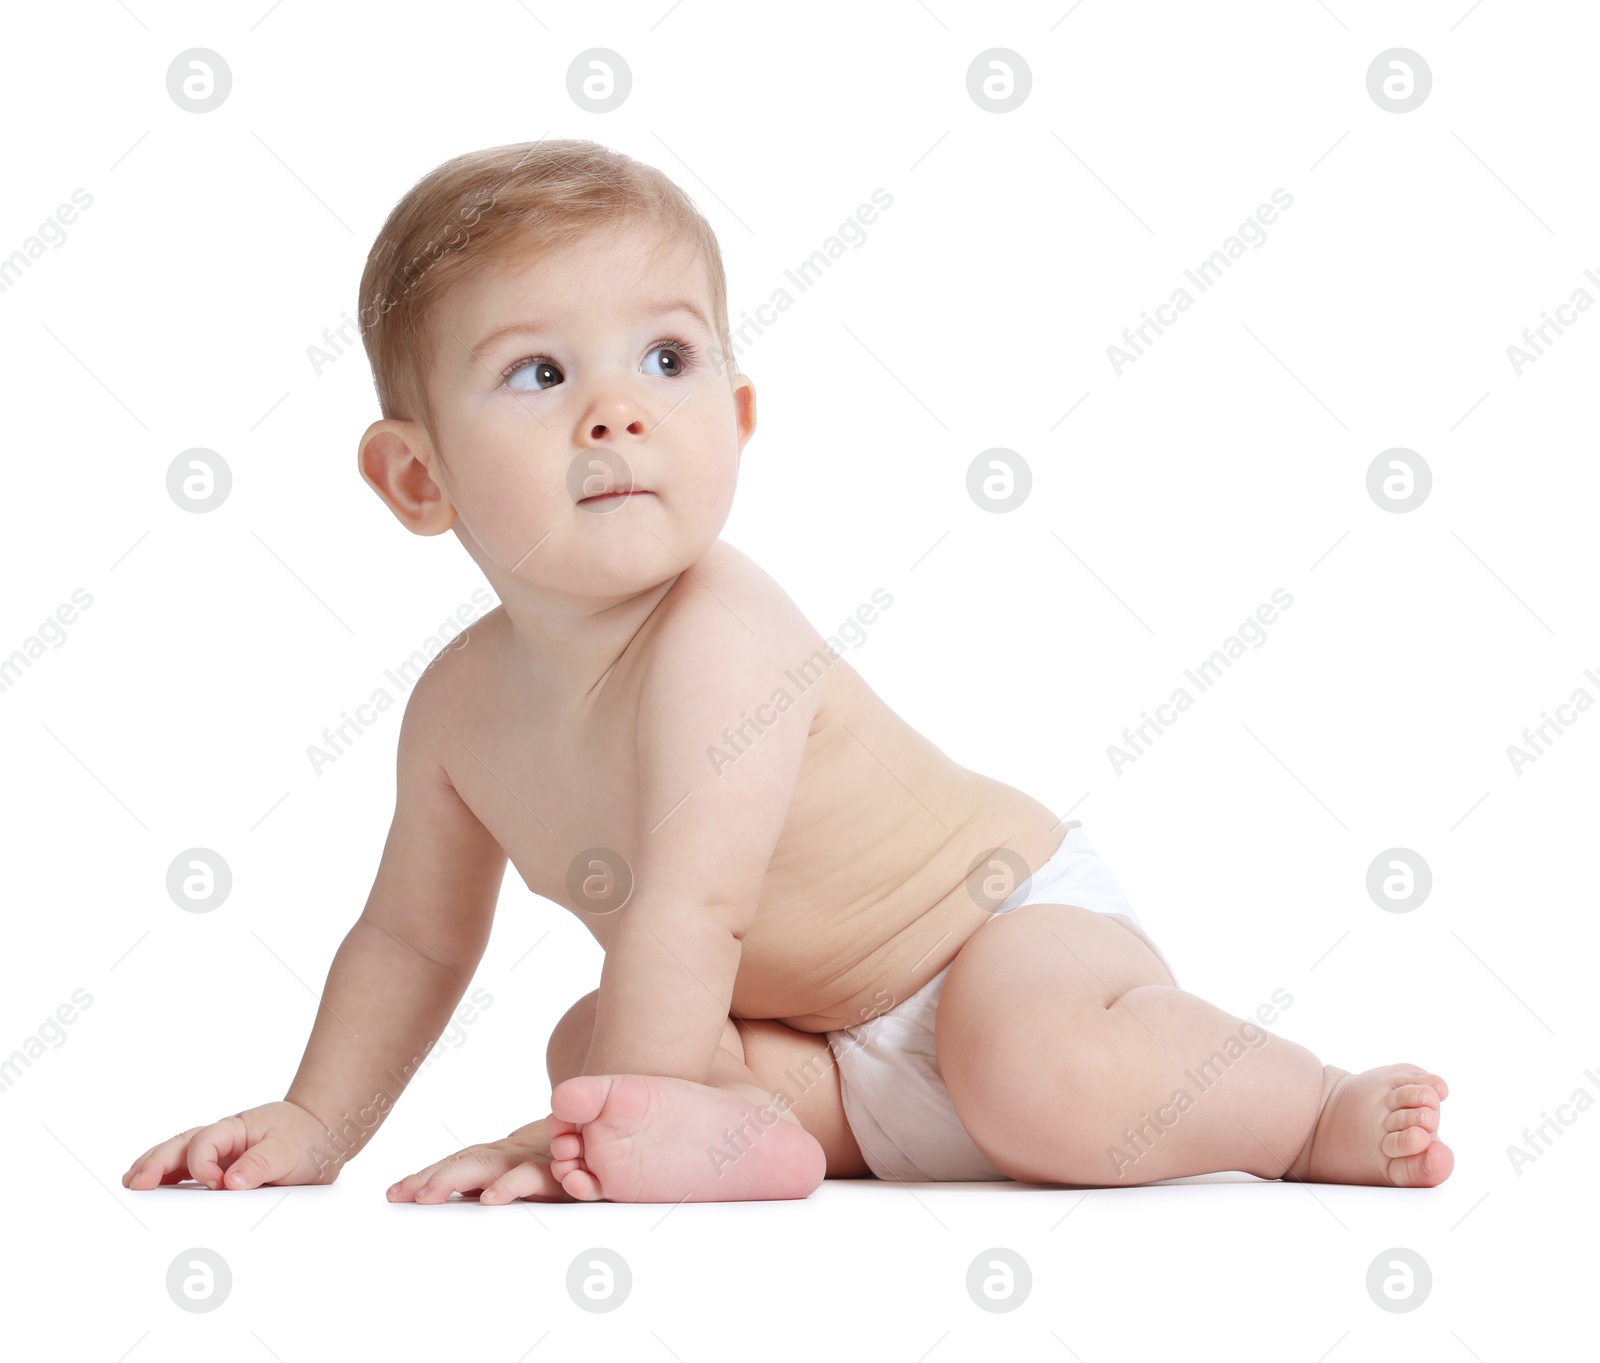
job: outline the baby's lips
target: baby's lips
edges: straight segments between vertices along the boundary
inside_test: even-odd
[[[634,484],[621,484],[602,493],[591,494],[591,496],[580,499],[580,503],[602,497],[620,494],[646,494],[655,495],[653,490]]]

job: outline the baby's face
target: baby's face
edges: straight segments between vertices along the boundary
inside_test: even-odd
[[[631,229],[578,243],[550,256],[488,270],[449,291],[433,317],[439,339],[430,383],[444,463],[432,475],[457,513],[461,538],[502,596],[522,585],[583,597],[625,596],[647,590],[691,566],[714,542],[731,508],[740,453],[754,426],[753,384],[719,366],[720,340],[712,328],[710,289],[703,263],[684,245],[648,262],[655,235]]]

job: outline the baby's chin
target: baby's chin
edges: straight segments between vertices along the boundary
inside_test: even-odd
[[[619,600],[640,596],[676,578],[699,557],[699,552],[687,553],[664,534],[658,536],[641,529],[636,535],[609,537],[606,541],[577,546],[569,542],[559,553],[546,555],[550,541],[499,574],[509,582],[537,591],[545,591],[566,599]]]
[[[561,596],[591,599],[624,599],[648,592],[691,568],[716,543],[726,518],[720,505],[700,505],[690,492],[673,502],[654,493],[635,493],[570,504],[552,517],[521,513],[507,506],[486,525],[467,525],[461,517],[451,529],[495,587],[542,589]]]

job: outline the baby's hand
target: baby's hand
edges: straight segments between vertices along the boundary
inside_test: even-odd
[[[326,1148],[327,1133],[322,1121],[297,1104],[281,1101],[255,1107],[203,1127],[194,1127],[158,1145],[139,1157],[122,1177],[123,1187],[140,1191],[192,1178],[212,1189],[246,1189],[266,1185],[331,1184],[342,1162],[336,1150]],[[326,1149],[320,1160],[315,1151]]]
[[[552,1115],[518,1129],[502,1140],[468,1147],[405,1178],[388,1189],[387,1197],[390,1202],[412,1201],[422,1204],[439,1204],[455,1193],[478,1197],[482,1203],[499,1205],[522,1199],[553,1201],[574,1200],[551,1171],[550,1138],[577,1131],[577,1127]]]

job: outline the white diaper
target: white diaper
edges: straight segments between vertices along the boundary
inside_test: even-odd
[[[1006,1179],[975,1146],[957,1117],[937,1063],[934,1022],[949,965],[916,992],[882,1015],[856,1027],[824,1033],[838,1067],[844,1112],[870,1169],[878,1178],[908,1181],[990,1181]],[[1037,903],[1067,903],[1123,918],[1173,973],[1163,954],[1146,933],[1118,884],[1075,820],[1068,823],[1066,836],[1052,857],[993,911],[996,915]]]

